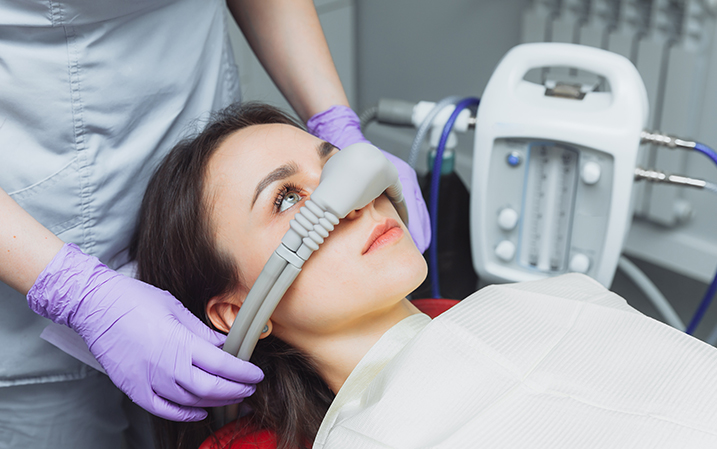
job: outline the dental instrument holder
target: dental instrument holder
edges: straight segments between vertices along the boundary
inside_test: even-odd
[[[478,112],[474,149],[471,206],[471,242],[474,266],[482,281],[505,282],[533,280],[569,272],[582,272],[610,287],[632,216],[631,194],[641,135],[648,117],[648,102],[644,85],[634,65],[622,56],[592,47],[558,43],[522,44],[511,50],[501,61],[487,84]],[[525,76],[530,70],[547,67],[567,67],[591,72],[605,78],[610,92],[586,91],[580,87],[558,83],[548,87],[526,81]]]
[[[243,360],[249,360],[265,326],[284,294],[299,274],[304,263],[319,247],[342,218],[346,217],[352,210],[361,209],[385,192],[396,208],[403,222],[408,224],[408,215],[396,167],[388,161],[378,148],[366,143],[357,143],[347,147],[330,158],[323,167],[319,185],[290,222],[290,228],[282,238],[281,243],[268,260],[241,307],[230,330],[223,348],[227,352]],[[237,407],[226,407],[223,414],[215,410],[215,418],[223,424],[236,418]]]

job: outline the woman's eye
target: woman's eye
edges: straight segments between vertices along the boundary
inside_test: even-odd
[[[294,192],[290,192],[285,195],[281,202],[280,207],[280,213],[288,209],[295,204],[301,201],[301,197],[298,193]]]

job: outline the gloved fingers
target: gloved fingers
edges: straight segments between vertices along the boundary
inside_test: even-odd
[[[425,252],[429,246],[431,241],[431,236],[430,217],[420,189],[416,183],[416,188],[405,191],[404,195],[407,207],[409,218],[409,223],[408,228],[416,246],[421,253]],[[401,179],[403,186],[407,185],[406,181]]]
[[[307,128],[310,133],[332,144],[341,149],[352,144],[360,142],[368,142],[361,132],[359,116],[350,108],[342,105],[335,105],[324,111],[319,113],[310,118],[307,122]]]
[[[254,393],[256,389],[255,385],[232,382],[222,378],[205,372],[196,368],[189,375],[191,382],[185,382],[184,379],[177,379],[177,387],[186,390],[185,400],[189,401],[191,397],[196,397],[194,401],[184,405],[192,405],[204,407],[216,407],[240,402],[245,398],[250,396]]]
[[[409,217],[409,222],[408,229],[418,249],[422,253],[427,249],[430,244],[431,237],[430,220],[427,208],[423,198],[415,171],[403,160],[387,152],[382,150],[382,152],[387,159],[396,166],[402,186]]]
[[[212,374],[224,379],[240,383],[255,384],[263,380],[264,374],[260,369],[251,363],[242,360],[232,355],[217,348],[213,347],[204,341],[199,340],[195,340],[195,345],[191,354],[193,365],[206,373]]]
[[[153,388],[155,393],[165,399],[180,406],[197,406],[206,407],[221,406],[238,402],[254,393],[256,387],[252,384],[248,384],[231,381],[207,372],[195,366],[191,366],[177,371],[173,378],[158,378],[153,381]]]
[[[154,383],[153,396],[170,404],[181,408],[194,407],[217,407],[240,402],[245,398],[254,393],[255,389],[254,385],[248,385],[232,383],[192,367],[197,373],[186,376],[189,382],[178,379],[168,379],[164,381]],[[191,392],[188,387],[195,390]]]
[[[159,400],[183,409],[188,409],[194,407],[217,407],[240,402],[245,398],[254,393],[255,389],[254,385],[234,384],[227,388],[229,382],[214,376],[204,373],[204,375],[199,375],[200,379],[194,378],[192,382],[185,384],[179,380],[172,382],[163,382],[155,386],[154,392]],[[186,388],[189,383],[191,387],[202,391],[194,392],[190,391]]]
[[[206,410],[198,407],[193,407],[181,406],[165,399],[157,395],[152,395],[151,404],[138,404],[151,413],[161,418],[168,419],[168,420],[185,422],[194,421],[200,421],[207,417],[208,414]]]

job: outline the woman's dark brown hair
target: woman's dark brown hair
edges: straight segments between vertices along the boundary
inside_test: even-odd
[[[137,227],[130,246],[130,254],[137,262],[138,278],[170,292],[192,312],[211,327],[204,310],[208,300],[235,290],[240,286],[241,279],[235,260],[218,251],[210,218],[211,207],[204,180],[210,159],[225,138],[239,130],[258,124],[284,124],[301,128],[296,122],[278,109],[258,103],[233,105],[213,115],[204,130],[194,138],[185,140],[174,147],[162,162],[149,182],[141,207]],[[259,341],[251,360],[265,372],[265,379],[258,385],[255,393],[244,401],[253,411],[244,421],[254,430],[269,429],[277,434],[278,447],[284,449],[310,446],[334,395],[317,373],[311,361],[301,353],[272,335]],[[199,423],[179,423],[157,419],[158,442],[162,448],[196,448],[211,434],[209,418]]]

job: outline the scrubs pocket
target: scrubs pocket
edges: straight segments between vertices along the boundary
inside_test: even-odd
[[[27,187],[8,193],[12,198],[26,211],[38,221],[56,235],[78,226],[82,222],[81,215],[81,199],[80,176],[78,169],[78,162],[76,158],[53,174]]]

